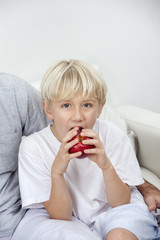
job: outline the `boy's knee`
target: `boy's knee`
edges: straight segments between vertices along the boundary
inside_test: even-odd
[[[122,228],[116,228],[112,230],[107,234],[106,239],[107,240],[114,240],[112,239],[117,240],[138,240],[136,236],[134,234],[127,230]]]

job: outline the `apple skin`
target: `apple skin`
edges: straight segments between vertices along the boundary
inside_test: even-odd
[[[87,154],[84,153],[85,148],[86,149],[91,149],[96,147],[93,145],[85,145],[81,142],[84,140],[92,139],[91,137],[83,136],[80,135],[80,134],[82,130],[82,128],[80,128],[77,133],[77,135],[72,138],[69,142],[76,139],[80,140],[78,142],[78,143],[73,146],[69,149],[69,153],[75,153],[81,151],[82,153],[83,154],[79,157],[77,158],[83,158],[87,157]]]

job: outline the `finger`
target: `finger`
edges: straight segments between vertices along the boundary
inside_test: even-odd
[[[69,154],[70,159],[77,158],[81,156],[82,154],[82,152],[80,151],[75,153]]]
[[[66,143],[68,144],[64,145],[67,147],[65,148],[69,150],[72,146],[73,146],[79,142],[79,140],[77,138],[69,142]]]
[[[81,136],[84,136],[94,138],[98,138],[96,131],[92,129],[82,129],[81,134]]]
[[[98,149],[96,148],[92,148],[90,149],[86,149],[85,148],[84,153],[89,154],[97,154],[98,153]]]
[[[86,138],[88,137],[89,139],[85,139],[81,142],[85,145],[93,145],[98,148],[104,147],[103,146],[103,145],[100,140],[96,132],[97,131],[92,130],[94,129],[83,129],[82,131],[84,130],[84,133],[83,131],[81,135],[81,136],[85,138],[86,136]]]
[[[146,203],[148,206],[149,211],[154,211],[155,210],[157,206],[156,205],[155,199],[151,197],[149,197],[145,199]]]
[[[69,152],[69,149],[78,143],[79,140],[78,139],[74,139],[74,140],[68,142],[64,142],[62,145],[62,147],[64,150],[64,154]]]
[[[78,127],[74,127],[76,128],[71,129],[65,136],[62,141],[63,142],[65,143],[70,141],[72,138],[76,136],[78,131]]]
[[[101,145],[99,141],[97,140],[99,139],[86,139],[88,140],[84,140],[81,142],[85,145],[92,145],[97,146],[97,147]]]
[[[154,211],[156,209],[156,205],[154,204],[150,205],[148,205],[149,212],[150,211]]]

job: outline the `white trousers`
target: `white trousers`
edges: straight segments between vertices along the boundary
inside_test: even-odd
[[[5,238],[0,238],[0,240],[11,240],[11,237],[3,237]]]
[[[140,240],[151,240],[155,239],[160,240],[160,229],[155,218],[149,211],[144,209],[139,206],[132,204],[127,204],[108,210],[107,212],[103,212],[97,216],[94,223],[92,227],[88,226],[81,221],[73,217],[71,221],[67,221],[51,219],[45,209],[32,209],[28,210],[16,229],[11,240],[101,240],[105,240],[106,236],[108,232],[115,228],[123,228],[131,232]]]
[[[62,221],[51,219],[45,209],[31,209],[29,210],[28,210],[24,217],[19,224],[15,231],[11,240],[101,240],[101,239],[97,234],[92,232],[89,227],[88,227],[79,220],[73,217],[72,221],[66,221],[60,220]]]

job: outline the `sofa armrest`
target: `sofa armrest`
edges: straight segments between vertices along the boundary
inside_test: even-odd
[[[142,175],[145,180],[153,185],[158,189],[160,190],[160,179],[154,174],[145,168],[141,167],[141,169]]]
[[[137,137],[138,143],[138,155],[137,155],[140,166],[145,168],[149,170],[153,173],[159,178],[160,178],[160,114],[149,111],[138,107],[127,105],[126,106],[122,106],[117,108],[117,111],[121,117],[125,119],[129,128],[130,129],[134,131]]]

